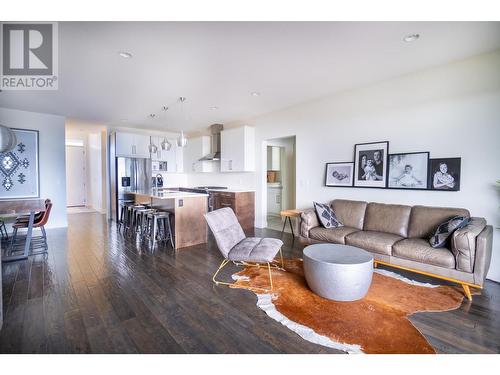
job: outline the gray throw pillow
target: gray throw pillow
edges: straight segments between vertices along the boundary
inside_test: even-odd
[[[326,228],[334,228],[341,227],[344,225],[337,219],[333,210],[328,205],[319,203],[313,202],[317,215],[322,225]]]
[[[429,242],[432,247],[437,248],[446,246],[447,241],[455,230],[462,228],[470,222],[470,217],[456,216],[439,225],[435,232],[433,236],[430,237]]]

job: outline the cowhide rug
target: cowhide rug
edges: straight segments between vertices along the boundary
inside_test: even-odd
[[[258,298],[257,306],[264,310],[270,317],[280,322],[309,341],[351,353],[435,353],[435,351],[414,325],[409,321],[408,316],[417,312],[439,312],[457,309],[465,296],[459,287],[439,286],[412,281],[392,272],[383,270],[375,270],[372,283],[368,293],[362,300],[351,302],[335,302],[316,295],[309,289],[303,274],[302,259],[286,260],[285,267],[286,271],[272,270],[274,288],[272,294],[257,294]],[[238,286],[267,287],[269,282],[267,268],[248,267],[232,276]]]

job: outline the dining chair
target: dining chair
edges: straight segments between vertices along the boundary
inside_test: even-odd
[[[30,252],[30,255],[45,253],[48,251],[47,234],[46,236],[45,226],[50,218],[50,214],[52,206],[53,205],[50,200],[46,200],[46,206],[45,211],[40,212],[35,218],[33,225],[33,229],[38,228],[41,230],[41,236],[33,236],[31,241],[32,249],[41,248],[43,250],[34,252]],[[19,217],[12,226],[13,230],[11,242],[10,247],[10,254],[14,251],[18,237],[18,230],[23,228],[27,229],[29,225],[29,221],[25,221],[25,217]]]
[[[277,269],[284,270],[284,263],[281,249],[283,244],[282,240],[272,238],[246,237],[241,226],[238,221],[236,216],[231,208],[226,207],[204,214],[205,218],[215,238],[218,248],[224,258],[222,262],[212,278],[213,282],[217,285],[224,285],[251,290],[255,289],[269,292],[273,290],[272,274],[271,269]],[[269,288],[252,287],[242,286],[217,280],[216,276],[230,261],[239,266],[267,267],[269,276]],[[277,265],[274,259],[279,251],[280,254],[281,264]]]

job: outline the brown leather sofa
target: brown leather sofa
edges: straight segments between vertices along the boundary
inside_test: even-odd
[[[469,210],[458,208],[450,208],[369,203],[363,201],[337,200],[331,202],[332,208],[343,227],[328,229],[321,226],[314,209],[307,209],[301,214],[300,229],[300,237],[309,243],[330,242],[350,245],[365,249],[373,254],[375,266],[382,264],[439,278],[461,284],[468,298],[472,299],[469,287],[482,288],[491,261],[493,229],[484,218],[472,217],[469,224],[453,233],[450,243],[450,248],[434,248],[429,245],[428,239],[440,224],[455,215],[470,216]]]

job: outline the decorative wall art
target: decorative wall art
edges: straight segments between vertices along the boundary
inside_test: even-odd
[[[354,160],[354,186],[359,187],[372,187],[385,188],[386,186],[387,172],[387,159],[389,144],[389,142],[386,141],[382,142],[355,144]]]
[[[352,187],[353,183],[354,162],[336,162],[334,163],[327,163],[326,167],[325,186],[335,186]]]
[[[389,141],[367,143],[355,144],[354,149],[354,162],[332,162],[326,163],[325,180],[325,186],[332,187],[362,187],[420,190],[460,191],[461,167],[461,157],[429,159],[430,152],[417,152],[389,154]]]
[[[39,143],[38,132],[34,130],[12,129],[16,135],[17,143],[15,147],[12,151],[4,153],[0,153],[0,199],[35,198],[39,198],[39,170],[38,147]]]
[[[388,188],[407,189],[427,189],[428,179],[428,174],[429,152],[416,152],[410,153],[389,154],[389,161]]]
[[[430,159],[429,187],[433,190],[456,191],[460,191],[461,163],[461,158],[457,157],[455,158],[440,158]]]

